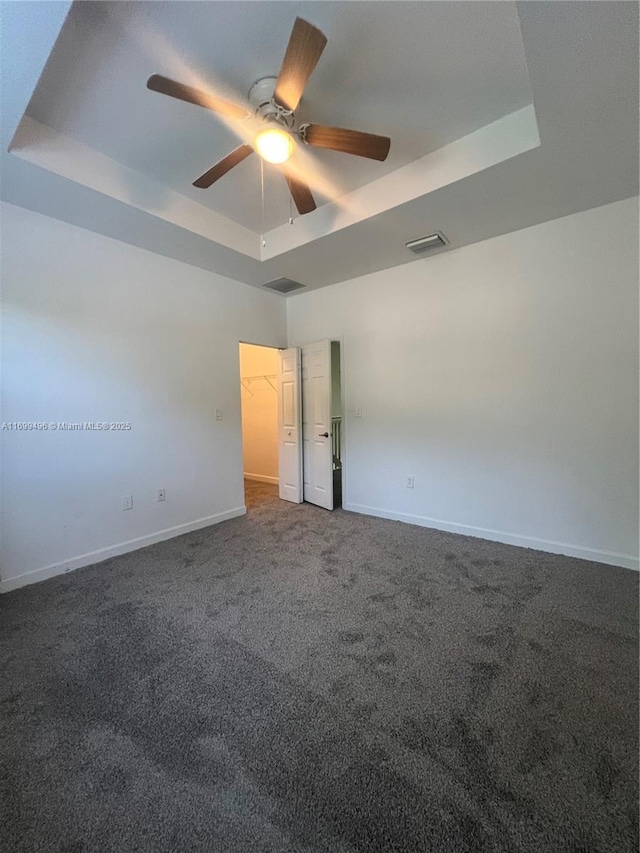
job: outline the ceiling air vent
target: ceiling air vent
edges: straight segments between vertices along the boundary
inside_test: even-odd
[[[287,278],[282,277],[264,284],[263,287],[282,293],[288,293],[305,287],[305,285]]]
[[[407,248],[415,254],[421,256],[444,247],[449,243],[441,232],[435,232],[435,233],[425,237],[410,241],[405,244]]]

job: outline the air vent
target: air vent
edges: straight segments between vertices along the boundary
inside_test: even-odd
[[[442,248],[448,244],[447,240],[441,232],[435,232],[434,234],[405,243],[407,248],[415,254],[420,256]]]
[[[283,277],[264,284],[263,287],[282,293],[288,293],[305,287],[305,285]]]

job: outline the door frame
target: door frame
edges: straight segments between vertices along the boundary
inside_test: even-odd
[[[344,359],[345,345],[343,336],[330,336],[328,340],[340,343],[340,382],[341,404],[341,461],[342,465],[341,470],[341,509],[347,501],[346,492],[346,475],[347,453],[347,420],[346,415],[347,411],[346,398],[346,382],[344,366]]]
[[[236,343],[237,353],[237,357],[236,361],[237,367],[237,381],[238,423],[240,442],[240,465],[242,488],[242,502],[246,513],[245,496],[244,459],[243,424],[242,387],[242,380],[240,360],[240,346],[244,345],[264,348],[279,351],[287,348],[277,344],[265,343],[247,340],[238,338]],[[279,455],[279,446],[278,448],[278,457]]]
[[[341,398],[342,420],[341,426],[343,443],[341,449],[342,473],[341,477],[342,493],[341,507],[348,503],[347,494],[346,466],[347,454],[347,437],[348,433],[347,420],[347,404],[346,381],[346,373],[344,369],[345,343],[344,336],[335,339],[340,341],[340,360],[341,382]]]

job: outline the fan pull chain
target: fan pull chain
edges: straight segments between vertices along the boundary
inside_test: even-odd
[[[292,200],[292,196],[290,192],[289,194],[289,207],[290,209],[289,214],[290,212],[289,219],[289,224],[293,226],[293,213]]]
[[[262,210],[262,247],[266,247],[266,241],[264,236],[266,231],[265,214],[265,202],[264,179],[264,160],[260,157],[261,173],[261,188]]]

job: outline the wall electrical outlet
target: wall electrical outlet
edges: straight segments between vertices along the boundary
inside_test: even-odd
[[[127,495],[122,498],[122,510],[133,510],[133,495]]]
[[[157,502],[161,502],[165,501],[165,489],[163,488],[157,490]]]
[[[406,487],[411,489],[414,488],[414,477],[412,476],[407,476],[406,481]]]

